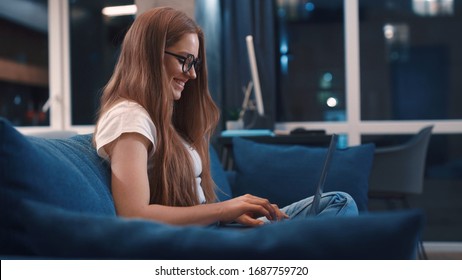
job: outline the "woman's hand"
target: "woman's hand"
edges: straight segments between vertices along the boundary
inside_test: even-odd
[[[221,221],[226,223],[234,221],[244,225],[252,226],[256,226],[264,224],[263,221],[256,219],[259,217],[264,216],[271,221],[277,221],[288,218],[288,216],[280,210],[276,204],[272,204],[266,199],[248,194],[240,196],[221,203],[223,207],[221,217]]]

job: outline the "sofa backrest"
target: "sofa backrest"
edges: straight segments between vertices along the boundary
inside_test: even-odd
[[[4,208],[6,204],[15,203],[19,205],[25,200],[32,200],[57,206],[64,209],[81,212],[105,215],[115,215],[115,210],[110,189],[110,174],[109,167],[97,154],[91,143],[91,135],[78,135],[64,139],[47,139],[39,137],[25,136],[18,132],[6,119],[0,119],[0,165],[2,170],[0,176],[0,190],[3,201],[0,207]],[[0,211],[8,210],[8,206]]]

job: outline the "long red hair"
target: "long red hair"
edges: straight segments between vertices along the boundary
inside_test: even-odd
[[[219,119],[219,110],[211,98],[208,87],[207,66],[205,51],[204,34],[198,25],[184,13],[168,7],[152,9],[138,16],[128,31],[123,42],[119,59],[111,78],[105,87],[101,99],[100,116],[116,103],[122,100],[131,100],[137,102],[147,110],[156,127],[157,139],[153,161],[153,171],[149,175],[151,199],[151,203],[173,206],[191,206],[199,203],[191,158],[183,140],[196,149],[202,161],[201,183],[207,202],[212,202],[216,200],[215,185],[211,177],[209,153],[209,143],[210,137]],[[179,100],[175,101],[164,70],[164,50],[178,42],[183,34],[194,33],[198,35],[200,46],[198,56],[202,62],[202,66],[197,78],[186,83],[182,96]]]

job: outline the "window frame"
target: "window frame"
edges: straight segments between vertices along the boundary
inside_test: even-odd
[[[70,56],[70,40],[69,1],[55,0],[48,0],[48,14],[49,72],[49,114],[50,126],[36,126],[18,127],[19,131],[25,134],[30,134],[51,131],[62,130],[75,131],[80,134],[91,133],[94,129],[94,125],[72,125],[71,87],[70,74],[71,65]]]

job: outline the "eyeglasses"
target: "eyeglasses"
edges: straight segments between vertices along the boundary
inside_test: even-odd
[[[186,57],[181,55],[180,55],[167,51],[164,52],[177,58],[182,65],[182,71],[185,73],[189,71],[194,66],[195,71],[198,72],[200,69],[201,64],[201,60],[199,58],[195,59],[194,55],[190,54],[189,53]]]

